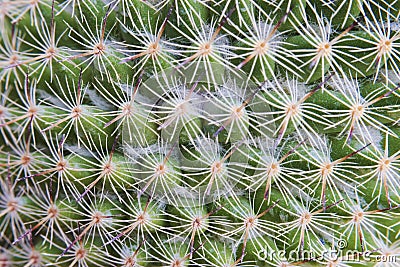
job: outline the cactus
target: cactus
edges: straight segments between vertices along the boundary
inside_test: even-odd
[[[294,266],[400,266],[400,1],[360,0],[355,1],[191,0],[173,1],[115,0],[111,1],[45,0],[0,0],[0,266],[119,266],[132,267],[169,266],[173,267]]]

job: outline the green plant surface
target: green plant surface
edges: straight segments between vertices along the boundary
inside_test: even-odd
[[[293,0],[87,0],[0,0],[0,267],[79,266],[167,267],[366,266],[400,266],[400,1],[362,0],[335,1]]]

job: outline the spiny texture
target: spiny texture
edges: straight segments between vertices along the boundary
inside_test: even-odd
[[[286,1],[264,0],[87,0],[0,0],[0,266],[115,266],[222,267],[245,266],[400,266],[400,1],[368,0],[290,0]]]

